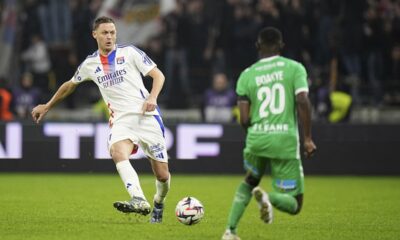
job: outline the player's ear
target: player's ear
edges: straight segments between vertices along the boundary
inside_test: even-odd
[[[94,29],[92,32],[92,35],[95,40],[96,38],[97,40],[97,33]]]

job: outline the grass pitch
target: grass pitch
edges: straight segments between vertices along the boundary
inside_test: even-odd
[[[111,205],[116,200],[127,200],[128,196],[117,174],[10,174],[0,173],[0,240],[17,239],[36,239],[40,240],[55,239],[140,239],[186,239],[220,239],[225,227],[227,217],[235,189],[244,176],[220,175],[172,175],[172,189],[167,200],[163,224],[149,224],[149,218],[117,212]],[[239,225],[238,234],[243,240],[268,239],[333,239],[400,239],[400,177],[323,177],[307,176],[304,209],[297,217],[275,211],[274,223],[270,225],[263,224],[259,218],[256,202],[252,200]],[[176,220],[174,214],[175,204],[185,196],[193,196],[201,200],[205,208],[205,217],[198,225],[184,226]],[[155,191],[153,176],[141,174],[140,178],[142,186],[150,201]],[[264,178],[260,185],[270,190],[270,178]]]

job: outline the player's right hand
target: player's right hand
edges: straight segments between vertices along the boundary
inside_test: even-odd
[[[48,111],[48,109],[46,105],[44,104],[40,104],[33,108],[31,114],[33,119],[37,124],[41,121]]]
[[[315,152],[317,148],[313,141],[311,140],[313,139],[305,139],[304,142],[304,154],[307,159],[312,157]]]
[[[142,116],[143,114],[144,116],[145,112],[150,112],[155,110],[157,106],[157,102],[155,98],[149,97],[148,100],[147,98],[143,104],[142,109]]]

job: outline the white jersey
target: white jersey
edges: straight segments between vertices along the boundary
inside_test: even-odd
[[[141,114],[144,101],[149,94],[143,83],[141,75],[146,76],[150,70],[156,67],[156,64],[141,50],[132,45],[116,45],[115,49],[106,56],[101,55],[98,51],[87,57],[78,68],[74,76],[72,81],[77,84],[87,80],[91,80],[96,83],[100,90],[101,94],[109,109],[110,113],[110,125],[125,115],[133,114]],[[157,109],[151,112],[146,112],[147,115],[159,115],[159,110]]]

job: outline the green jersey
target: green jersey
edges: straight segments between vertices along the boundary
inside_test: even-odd
[[[250,102],[250,126],[247,133],[245,152],[248,152],[258,156],[280,159],[300,159],[299,146],[299,141],[296,108],[296,96],[299,92],[308,91],[307,76],[305,69],[301,63],[279,56],[268,57],[260,60],[242,72],[238,81],[236,91],[239,96],[246,96]]]

